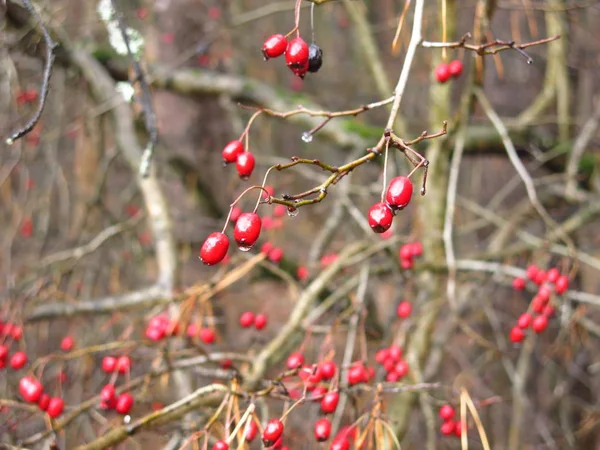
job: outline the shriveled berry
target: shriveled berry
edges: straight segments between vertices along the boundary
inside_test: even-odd
[[[328,414],[333,413],[336,409],[338,405],[339,401],[339,396],[338,392],[333,391],[327,393],[321,400],[321,409],[323,413]]]
[[[321,67],[323,62],[323,52],[321,48],[315,43],[311,43],[309,46],[309,53],[308,64],[309,62],[308,71],[314,73],[318,71]]]
[[[290,354],[287,360],[286,364],[289,370],[290,369],[295,369],[303,365],[304,363],[304,356],[301,354],[303,353],[295,352],[291,354]]]
[[[449,63],[448,68],[451,77],[456,78],[458,78],[462,73],[463,69],[463,65],[461,61],[459,60],[454,60]]]
[[[386,193],[386,200],[389,206],[394,210],[400,210],[406,207],[409,203],[411,199],[413,191],[413,185],[409,178],[402,176],[400,176],[393,179],[388,186]]]
[[[286,51],[288,44],[286,37],[280,34],[276,34],[269,37],[264,43],[262,48],[262,52],[265,60],[278,57],[284,54]]]
[[[247,151],[242,153],[237,157],[236,164],[236,168],[239,176],[243,179],[247,179],[251,176],[255,166],[255,160],[254,155],[250,152]]]
[[[64,409],[64,402],[62,398],[55,397],[50,399],[48,406],[46,410],[47,413],[50,417],[55,418],[61,415]]]
[[[222,151],[222,156],[225,164],[233,163],[237,161],[237,159],[244,151],[244,147],[242,142],[238,140],[233,140],[226,145]]]
[[[369,209],[368,216],[368,221],[371,228],[374,232],[378,233],[382,233],[386,231],[391,227],[393,220],[394,215],[390,207],[386,203],[380,202],[375,204]]]
[[[229,238],[224,234],[220,232],[212,232],[204,242],[200,250],[200,258],[203,263],[210,266],[214,265],[222,261],[226,256],[229,246]]]
[[[435,76],[438,82],[440,83],[444,83],[450,79],[451,75],[449,66],[445,63],[441,63],[436,67],[435,72]]]
[[[133,396],[129,393],[124,393],[119,395],[116,401],[115,410],[120,414],[124,415],[129,413],[133,405],[134,401]]]
[[[439,414],[440,418],[444,421],[448,421],[454,418],[455,412],[454,408],[450,405],[446,404],[441,406],[439,410]]]
[[[321,418],[316,421],[314,427],[314,436],[318,442],[323,442],[329,439],[331,432],[331,422],[326,418]]]
[[[263,432],[262,437],[263,443],[265,447],[269,447],[273,446],[282,435],[284,430],[283,423],[278,419],[271,419],[267,424]]]
[[[241,327],[242,326],[243,328],[247,328],[253,325],[254,321],[255,321],[255,317],[254,313],[250,311],[247,311],[241,314],[239,321]]]
[[[531,325],[534,332],[539,333],[543,332],[547,327],[548,325],[548,318],[544,315],[539,315],[534,318]]]
[[[239,248],[244,251],[247,251],[251,249],[259,238],[262,224],[261,219],[256,213],[242,213],[236,222],[234,229],[234,238]]]
[[[511,342],[516,343],[522,342],[524,340],[525,336],[524,330],[517,326],[514,326],[511,330],[509,335]]]

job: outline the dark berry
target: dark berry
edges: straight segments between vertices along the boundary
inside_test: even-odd
[[[312,73],[317,72],[321,67],[323,62],[322,58],[323,56],[323,52],[321,48],[315,43],[311,43],[309,47],[309,58],[308,63],[309,61],[308,71]]]

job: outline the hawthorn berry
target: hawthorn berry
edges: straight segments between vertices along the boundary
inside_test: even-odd
[[[225,440],[219,440],[213,445],[212,450],[228,450],[229,448],[229,446]]]
[[[226,256],[229,246],[229,238],[224,234],[220,232],[212,232],[204,242],[200,250],[200,258],[203,263],[210,266],[214,265],[222,261]]]
[[[222,151],[222,156],[225,164],[233,163],[237,161],[237,159],[244,151],[244,147],[242,142],[238,140],[233,140],[226,145]]]
[[[387,373],[385,378],[387,382],[391,382],[392,383],[396,382],[400,380],[400,377],[398,373],[392,370]]]
[[[37,403],[40,410],[45,411],[47,410],[51,399],[49,395],[45,393],[42,393]]]
[[[367,382],[369,376],[367,371],[363,364],[354,364],[347,370],[347,380],[349,385],[351,386],[362,383]]]
[[[304,281],[308,278],[309,274],[308,268],[305,266],[302,265],[297,267],[296,275],[299,281]]]
[[[13,325],[11,332],[11,335],[14,341],[20,341],[23,335],[23,329],[22,327],[17,325]]]
[[[524,313],[518,318],[517,323],[518,327],[522,329],[527,329],[531,324],[532,320],[532,316],[528,313]]]
[[[100,393],[100,397],[101,401],[105,403],[108,407],[112,407],[115,405],[116,397],[116,393],[115,388],[113,384],[106,384],[102,389]]]
[[[442,424],[440,430],[443,435],[449,435],[454,434],[456,425],[454,421],[447,421]]]
[[[35,403],[39,400],[43,392],[43,388],[40,382],[36,379],[30,376],[24,376],[19,383],[19,392],[22,397],[28,402]]]
[[[251,176],[255,166],[255,160],[254,156],[251,152],[247,151],[242,153],[237,157],[236,164],[236,168],[239,175],[241,179],[246,180]]]
[[[64,409],[64,402],[62,398],[55,397],[50,399],[46,412],[50,417],[55,418],[61,415]]]
[[[532,264],[528,266],[526,270],[526,275],[529,280],[534,281],[538,272],[539,272],[539,268],[536,265]]]
[[[235,224],[234,231],[234,238],[240,250],[245,251],[249,251],[255,244],[259,237],[261,229],[261,218],[255,213],[242,213],[239,217]]]
[[[402,350],[399,346],[393,345],[388,348],[389,352],[389,357],[392,361],[397,362],[402,358]]]
[[[213,328],[211,328],[205,327],[200,330],[199,336],[200,340],[206,344],[210,344],[214,343],[216,336],[216,334]]]
[[[550,283],[555,283],[561,274],[557,268],[551,268],[547,271],[546,275],[547,281]]]
[[[401,262],[401,268],[406,270],[411,269],[414,267],[414,261],[411,259],[401,259],[400,264]]]
[[[561,275],[563,276],[559,276],[555,283],[555,289],[557,294],[564,294],[567,290],[569,286],[569,278],[565,275]]]
[[[436,67],[435,72],[435,76],[438,82],[440,83],[444,83],[450,79],[451,75],[449,66],[445,63],[441,63]]]
[[[409,370],[409,366],[407,362],[403,360],[397,363],[394,368],[394,372],[398,374],[400,378],[402,378],[408,374]]]
[[[62,339],[61,344],[61,349],[66,352],[71,351],[74,345],[74,340],[72,336],[66,336]]]
[[[331,360],[324,362],[320,364],[320,369],[323,381],[324,380],[331,380],[335,375],[337,371],[337,367],[335,362]]]
[[[295,353],[290,354],[287,360],[286,364],[289,370],[290,369],[295,369],[303,365],[304,363],[304,357],[301,353],[297,352],[293,352]]]
[[[525,336],[524,330],[517,326],[514,326],[511,330],[509,335],[511,342],[516,343],[522,342],[524,340]]]
[[[258,330],[261,330],[265,328],[267,324],[267,318],[265,314],[257,314],[254,321],[255,328]]]
[[[540,285],[542,285],[546,280],[546,275],[545,271],[541,270],[539,270],[536,274],[535,279],[533,280],[535,284]]]
[[[314,387],[311,398],[316,402],[320,402],[325,394],[328,392],[328,389],[324,386],[319,385]]]
[[[423,246],[421,242],[415,242],[411,244],[409,244],[412,256],[414,257],[418,257],[422,255],[423,253]]]
[[[536,295],[532,300],[531,303],[531,309],[535,312],[539,314],[541,314],[547,302],[545,299],[541,297]]]
[[[386,201],[392,210],[403,210],[410,202],[413,190],[413,185],[409,178],[402,176],[400,176],[393,179],[388,186],[386,193]]]
[[[544,302],[548,302],[550,298],[551,293],[551,289],[546,285],[542,285],[538,290],[537,296],[541,298]]]
[[[283,251],[280,247],[274,247],[268,252],[267,256],[270,261],[276,264],[280,263],[283,257]]]
[[[254,421],[250,420],[246,423],[244,435],[244,439],[248,442],[252,442],[255,438],[258,432],[258,427]]]
[[[286,37],[280,34],[276,34],[269,37],[264,43],[262,48],[262,52],[265,60],[278,57],[284,54],[288,46],[288,43]]]
[[[524,279],[519,277],[513,279],[512,284],[513,289],[520,291],[524,290],[526,286],[526,283]]]
[[[397,316],[400,318],[408,318],[410,315],[412,311],[412,306],[410,302],[406,301],[401,301],[403,302],[400,302],[397,308]]]
[[[263,443],[265,447],[269,447],[274,445],[279,439],[282,436],[284,429],[283,423],[278,419],[271,419],[267,424],[263,432],[262,437]]]
[[[127,356],[122,356],[117,359],[115,369],[118,373],[123,374],[127,373],[130,371],[131,367],[131,359]]]
[[[454,432],[455,436],[456,436],[460,438],[462,434],[462,425],[460,421],[456,421],[455,424],[455,428]]]
[[[333,413],[336,409],[338,405],[339,401],[339,396],[338,392],[333,391],[327,393],[321,400],[321,411],[326,414]]]
[[[380,202],[375,204],[369,209],[368,216],[368,221],[371,228],[374,232],[378,233],[382,233],[386,231],[391,227],[393,220],[394,215],[390,207],[386,203]]]
[[[439,413],[439,415],[442,420],[446,422],[452,420],[455,414],[455,410],[454,409],[451,405],[447,404],[440,406]]]
[[[10,360],[10,365],[14,370],[18,370],[25,366],[28,360],[27,354],[26,353],[21,351],[16,351],[12,356]]]
[[[254,321],[255,321],[255,317],[254,313],[250,311],[247,311],[241,314],[239,321],[241,327],[242,326],[243,328],[247,328],[253,325]]]
[[[448,66],[448,70],[450,74],[450,76],[454,78],[458,78],[461,74],[463,70],[463,65],[461,61],[459,60],[454,60],[450,62]]]
[[[115,371],[116,368],[117,360],[115,357],[107,356],[103,358],[102,363],[102,370],[107,373],[111,373]]]
[[[548,324],[548,318],[544,315],[539,315],[534,318],[532,322],[532,328],[535,333],[540,333],[544,331],[547,328]]]
[[[334,439],[332,443],[331,442],[330,450],[349,450],[350,448],[350,443],[349,439],[345,436],[340,436],[338,433],[338,436]]]
[[[129,393],[124,393],[119,395],[116,401],[115,409],[118,413],[123,415],[128,414],[132,407],[134,402],[133,396]]]
[[[292,69],[296,69],[303,68],[308,65],[309,59],[309,47],[304,40],[300,37],[296,37],[289,42],[287,46],[286,53],[286,64]]]
[[[318,442],[323,442],[329,439],[331,432],[331,422],[326,418],[321,418],[316,421],[314,427],[314,436]]]
[[[541,313],[545,316],[549,318],[554,316],[555,312],[555,308],[551,305],[546,305]]]
[[[238,219],[242,213],[241,207],[235,206],[231,209],[230,217],[230,221],[233,223],[235,223]]]
[[[377,351],[375,357],[376,362],[380,364],[384,364],[384,362],[388,359],[389,355],[389,350],[388,348],[384,348]]]
[[[309,46],[308,71],[314,73],[318,71],[321,67],[323,62],[322,58],[323,56],[323,52],[321,48],[315,43],[311,43]]]
[[[190,323],[187,328],[186,331],[186,336],[190,338],[194,338],[198,333],[198,325],[194,323]]]
[[[9,352],[9,350],[7,346],[5,345],[0,345],[0,361],[4,361],[7,359]]]

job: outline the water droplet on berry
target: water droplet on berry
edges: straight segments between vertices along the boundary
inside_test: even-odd
[[[238,247],[240,251],[246,252],[250,251],[253,247],[253,245],[239,245],[238,243]]]
[[[307,132],[303,132],[301,139],[304,141],[302,142],[308,143],[312,142],[313,138],[313,136],[311,133]]]
[[[126,415],[125,417],[124,415],[123,421],[125,424],[129,424],[131,421],[131,417],[130,415]]]
[[[247,176],[240,176],[240,178],[242,181],[246,181],[251,177]]]
[[[6,144],[10,146],[11,145],[14,143],[14,140],[10,138],[7,138],[5,142]]]
[[[291,217],[295,217],[298,215],[299,211],[297,208],[292,207],[288,207],[287,212],[288,216]]]

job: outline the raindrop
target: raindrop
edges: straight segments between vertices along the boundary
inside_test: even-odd
[[[5,142],[6,144],[10,146],[11,145],[14,143],[14,140],[10,138],[7,138]]]
[[[131,417],[130,415],[126,415],[125,417],[124,415],[123,421],[125,424],[129,424],[131,421]]]
[[[247,245],[238,243],[238,247],[240,251],[246,252],[250,251],[253,247],[253,245]]]
[[[292,207],[288,207],[287,212],[288,216],[291,217],[295,217],[298,215],[299,211],[297,208]]]
[[[305,143],[309,143],[312,142],[313,138],[313,136],[312,134],[308,132],[304,132],[301,137],[302,139]]]

